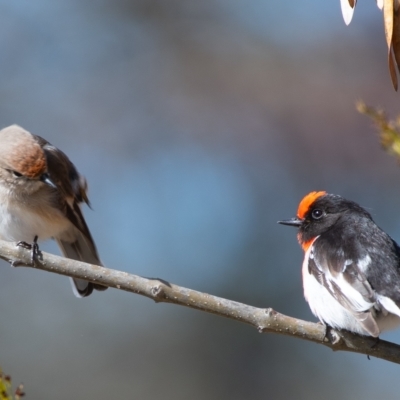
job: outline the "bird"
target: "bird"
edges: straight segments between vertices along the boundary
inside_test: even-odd
[[[41,137],[33,134],[18,125],[12,125],[0,130],[0,239],[8,241],[17,241],[21,243],[36,243],[37,239],[42,240],[53,238],[59,246],[63,255],[68,258],[102,266],[94,241],[81,211],[81,204],[85,203],[90,206],[87,194],[87,183],[85,179],[77,170],[66,154]],[[71,277],[73,292],[78,297],[85,297],[90,295],[94,289],[104,291],[107,287]]]
[[[278,223],[298,228],[297,238],[304,252],[304,260],[302,266],[302,275],[304,296],[312,312],[323,324],[339,330],[346,330],[360,335],[378,338],[382,332],[396,328],[400,323],[400,246],[374,222],[369,212],[359,205],[338,195],[330,194],[324,191],[315,191],[306,195],[299,204],[296,217],[286,220],[278,221]]]

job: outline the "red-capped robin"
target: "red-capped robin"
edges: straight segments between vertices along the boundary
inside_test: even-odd
[[[356,203],[345,199],[337,195],[328,194],[324,191],[310,192],[300,202],[296,217],[288,220],[277,221],[281,224],[298,227],[297,238],[305,253],[302,272],[304,295],[313,313],[324,324],[337,329],[343,329],[363,335],[378,337],[381,332],[394,328],[400,324],[400,248],[394,240],[377,226],[368,212]]]

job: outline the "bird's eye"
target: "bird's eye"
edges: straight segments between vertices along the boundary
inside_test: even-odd
[[[312,218],[316,220],[320,219],[323,215],[323,211],[319,209],[314,209],[311,214]]]
[[[6,170],[9,172],[15,177],[21,177],[22,175],[22,174],[14,170],[8,169],[10,170]]]

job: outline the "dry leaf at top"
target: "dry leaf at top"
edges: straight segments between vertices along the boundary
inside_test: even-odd
[[[388,59],[389,69],[391,77],[392,82],[395,90],[397,91],[398,87],[398,81],[397,76],[395,63],[393,54],[391,50],[391,48],[389,48],[388,55]]]
[[[397,69],[400,73],[400,0],[375,0],[379,9],[383,10],[384,26],[388,52],[388,62],[391,79],[396,92],[398,88],[398,84]],[[346,24],[349,25],[352,20],[357,0],[341,0],[341,7],[343,18]]]
[[[384,22],[385,33],[387,44],[389,51],[391,46],[392,40],[393,28],[394,8],[393,6],[394,0],[383,0],[384,2],[383,10]]]
[[[351,21],[353,16],[356,3],[356,0],[341,0],[341,9],[344,21],[346,25],[349,25]]]
[[[393,24],[392,45],[393,51],[397,66],[398,66],[399,69],[400,63],[400,9],[398,6],[398,1],[397,4],[397,8],[395,4],[395,8],[394,15]]]

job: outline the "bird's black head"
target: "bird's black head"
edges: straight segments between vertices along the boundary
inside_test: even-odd
[[[356,203],[345,199],[338,195],[328,194],[325,192],[311,192],[303,198],[298,207],[297,217],[288,220],[278,221],[280,223],[285,225],[294,226],[299,228],[298,239],[303,248],[308,248],[307,244],[311,242],[316,237],[331,229],[343,216],[356,215],[372,219],[369,213]]]

